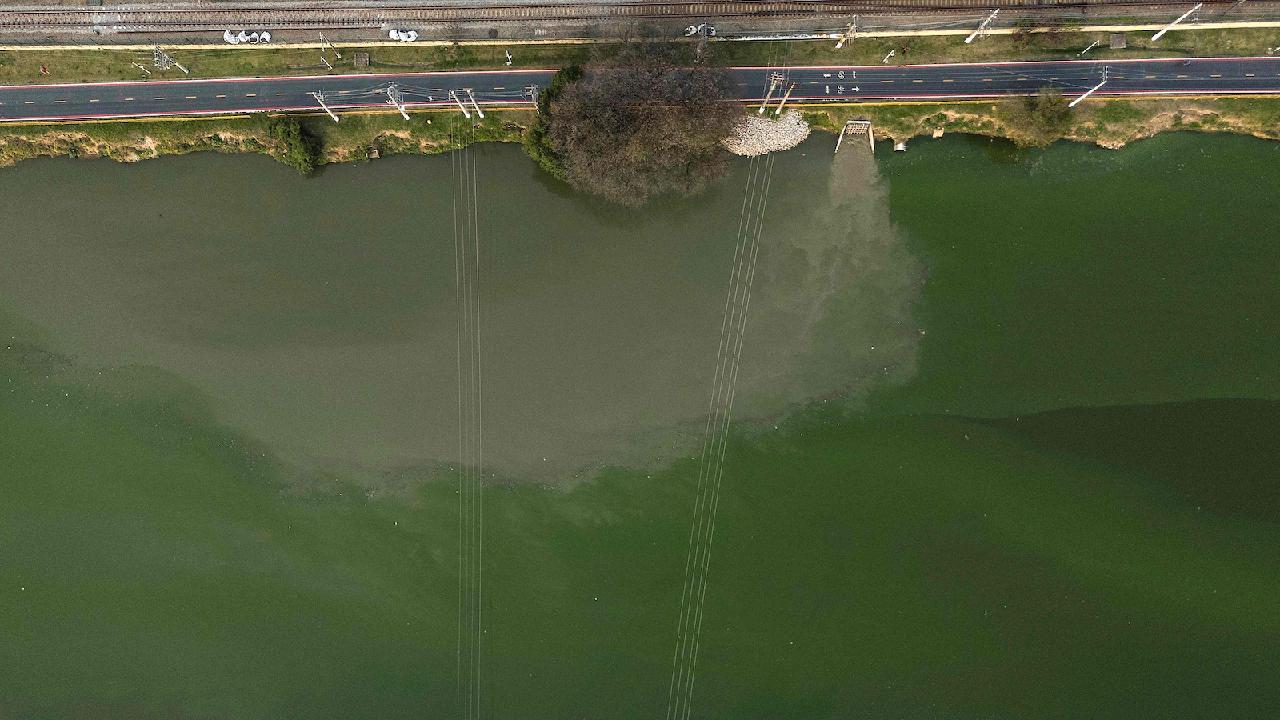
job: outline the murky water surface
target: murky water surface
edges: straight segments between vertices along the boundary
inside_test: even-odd
[[[988,142],[951,137],[872,158],[819,137],[776,159],[749,309],[693,706],[702,717],[1262,717],[1280,704],[1278,615],[1280,371],[1279,147],[1238,137],[1166,136],[1117,152],[1063,145],[1015,159]],[[456,717],[458,352],[450,160],[406,157],[332,169],[307,181],[265,158],[200,155],[135,164],[54,159],[0,171],[0,632],[0,717]],[[664,714],[697,462],[750,164],[743,160],[710,195],[625,213],[551,185],[515,147],[473,148],[479,172],[486,494],[484,715],[497,718],[644,717]]]

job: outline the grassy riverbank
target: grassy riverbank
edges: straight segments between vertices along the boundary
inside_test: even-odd
[[[1072,110],[1064,126],[1050,131],[1031,126],[1025,114],[1012,111],[1015,100],[1001,102],[854,106],[807,108],[804,116],[817,129],[837,132],[847,119],[872,120],[878,138],[900,141],[919,136],[956,132],[1010,139],[1021,145],[1038,145],[1062,138],[1114,148],[1161,132],[1183,130],[1245,134],[1280,141],[1280,98],[1247,99],[1193,99],[1111,100],[1086,103]],[[123,162],[196,152],[259,153],[285,160],[289,149],[271,135],[266,115],[189,120],[86,123],[0,127],[0,167],[37,157],[104,157]],[[535,117],[531,111],[509,110],[488,112],[484,120],[472,124],[450,113],[413,113],[407,123],[397,113],[346,114],[337,125],[323,115],[297,117],[304,132],[318,143],[320,164],[367,160],[390,154],[433,154],[476,142],[519,142]]]
[[[1280,98],[1223,98],[1204,99],[1109,100],[1085,103],[1073,109],[1062,127],[1047,131],[1025,115],[1016,111],[1015,100],[997,102],[896,105],[867,105],[851,107],[809,109],[805,116],[813,126],[835,132],[849,119],[872,120],[878,138],[902,141],[918,136],[955,132],[1009,139],[1020,145],[1039,145],[1061,139],[1092,143],[1113,149],[1162,132],[1184,130],[1245,134],[1265,139],[1280,140]]]
[[[124,162],[197,152],[258,153],[284,159],[289,149],[271,134],[267,115],[257,115],[191,120],[158,120],[22,126],[0,126],[0,167],[37,157],[104,157]],[[443,152],[477,142],[517,142],[533,116],[529,111],[490,111],[478,122],[462,122],[449,113],[414,113],[408,123],[395,113],[349,114],[337,125],[323,115],[296,117],[304,132],[318,143],[320,164],[366,160],[390,154],[426,154]]]

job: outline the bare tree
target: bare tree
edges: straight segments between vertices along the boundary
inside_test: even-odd
[[[638,206],[663,193],[695,194],[724,173],[728,157],[719,144],[743,113],[732,100],[724,70],[693,61],[683,46],[638,43],[608,60],[596,63],[565,84],[547,101],[537,137],[546,152],[540,161],[577,188],[628,206]]]

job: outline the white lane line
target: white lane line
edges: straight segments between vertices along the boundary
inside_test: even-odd
[[[198,99],[197,96],[185,96],[185,99],[193,100],[194,99]]]
[[[1255,74],[1253,73],[1246,73],[1245,76],[1248,77],[1255,77]]]
[[[245,97],[255,97],[258,95],[255,93],[249,93],[245,94]]]
[[[217,97],[215,98],[224,99],[228,96],[224,94],[220,94],[215,96]]]
[[[91,103],[96,103],[100,102],[100,100],[95,98],[93,99],[89,99],[88,102]]]
[[[136,99],[133,97],[125,97],[124,100],[127,101],[133,101]]]
[[[29,105],[34,104],[34,101],[26,100],[28,101],[24,101],[24,104],[28,104]]]

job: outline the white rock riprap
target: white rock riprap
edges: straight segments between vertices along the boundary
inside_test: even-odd
[[[795,147],[809,136],[810,128],[800,113],[794,110],[788,110],[776,119],[769,110],[764,117],[753,112],[743,119],[734,130],[733,135],[721,142],[725,148],[736,155],[751,157],[758,156]]]

